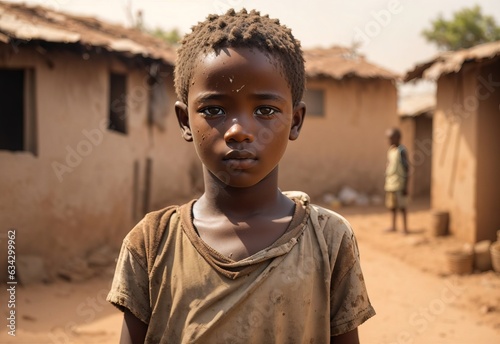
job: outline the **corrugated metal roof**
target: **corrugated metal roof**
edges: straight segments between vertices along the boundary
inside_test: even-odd
[[[352,50],[347,48],[336,46],[329,48],[317,48],[304,50],[306,73],[308,77],[325,77],[340,80],[347,77],[353,77],[366,78],[394,80],[398,79],[398,75],[381,67],[375,65],[366,61],[364,57],[360,55],[354,54]]]
[[[485,61],[500,57],[500,41],[496,41],[494,42],[481,44],[468,49],[464,49],[452,52],[445,52],[440,54],[431,60],[420,64],[416,65],[414,69],[406,73],[403,81],[410,81],[416,79],[423,78],[432,80],[436,80],[443,74],[455,73],[461,70],[462,66],[466,63],[471,62],[481,63]]]
[[[54,11],[40,6],[30,6],[23,4],[16,4],[0,2],[0,41],[6,43],[21,42],[25,43],[36,42],[42,42],[72,44],[77,44],[87,48],[97,48],[121,54],[128,57],[138,57],[156,60],[172,66],[175,61],[175,49],[163,41],[141,31],[101,21],[91,17],[78,16]]]

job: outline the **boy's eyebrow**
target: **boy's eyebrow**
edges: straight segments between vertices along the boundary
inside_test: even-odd
[[[220,100],[229,98],[232,96],[226,94],[215,92],[205,92],[196,97],[195,101],[203,103],[204,102],[214,100]],[[259,100],[271,100],[283,102],[287,101],[285,98],[275,93],[269,92],[264,92],[260,93],[256,93],[251,96]]]
[[[287,100],[283,97],[275,93],[268,93],[264,92],[262,93],[257,93],[253,96],[256,96],[254,97],[260,100],[273,100],[277,101],[286,102]]]
[[[198,102],[204,102],[212,100],[220,100],[226,98],[227,96],[223,94],[215,92],[204,92],[195,98],[195,101]]]

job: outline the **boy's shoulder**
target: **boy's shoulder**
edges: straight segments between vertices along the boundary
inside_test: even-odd
[[[141,260],[146,259],[150,261],[154,260],[157,250],[165,234],[165,232],[177,228],[180,222],[180,211],[182,207],[188,206],[194,201],[192,201],[182,205],[173,205],[147,213],[124,238],[124,244],[132,254],[141,259]],[[151,266],[148,262],[147,266]]]
[[[342,267],[351,267],[357,260],[359,256],[356,239],[353,231],[348,221],[341,215],[332,210],[311,203],[308,195],[302,192],[292,191],[294,192],[284,192],[285,195],[292,199],[298,199],[301,203],[309,208],[309,218],[311,225],[311,229],[315,235],[318,244],[321,249],[328,253],[332,263],[340,259]]]
[[[338,233],[348,234],[350,237],[352,234],[352,230],[348,221],[341,215],[332,210],[323,207],[310,202],[310,197],[306,193],[299,191],[285,191],[284,194],[291,199],[295,199],[305,206],[309,208],[309,215],[313,225],[315,227],[321,231],[334,231]]]
[[[162,224],[166,224],[170,221],[172,216],[179,210],[180,206],[176,205],[172,205],[167,207],[147,213],[134,227],[129,233],[126,237],[126,239],[130,240],[135,237],[141,233],[144,237],[144,234],[151,234],[151,232],[155,232],[162,227]]]

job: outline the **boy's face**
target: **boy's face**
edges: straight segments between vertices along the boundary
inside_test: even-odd
[[[389,145],[392,146],[398,146],[400,141],[400,135],[397,135],[399,134],[393,132],[392,134],[388,136],[389,141]]]
[[[275,61],[256,49],[240,48],[226,48],[217,55],[213,53],[201,57],[193,74],[188,95],[188,104],[176,103],[176,111],[185,139],[194,142],[197,153],[205,168],[211,174],[226,184],[237,187],[247,187],[255,185],[271,173],[277,173],[277,166],[285,151],[289,140],[295,140],[298,136],[305,112],[305,106],[301,102],[297,107],[293,106],[291,88]]]

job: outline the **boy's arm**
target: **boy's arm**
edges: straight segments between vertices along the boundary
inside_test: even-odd
[[[326,209],[317,213],[311,211],[311,218],[318,221],[325,235],[325,241],[331,244],[330,255],[331,266],[334,266],[331,273],[330,294],[330,343],[359,343],[357,327],[376,314],[370,302],[367,292],[361,268],[359,253],[355,236],[348,222],[341,216]],[[319,215],[323,212],[323,221]]]
[[[144,323],[132,314],[129,310],[125,309],[121,335],[120,344],[143,344],[145,340],[148,325]]]
[[[356,327],[355,329],[349,332],[336,336],[331,337],[331,339],[330,343],[333,344],[359,344],[358,330]]]
[[[403,195],[405,195],[405,197],[408,193],[408,188],[409,168],[409,163],[406,150],[402,148],[401,153],[401,159],[403,167],[405,171],[405,179],[404,177],[405,183],[404,181]]]

